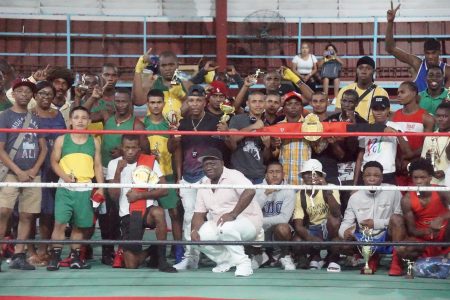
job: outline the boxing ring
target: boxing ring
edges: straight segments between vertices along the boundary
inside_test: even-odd
[[[143,241],[123,241],[101,240],[97,229],[92,240],[77,241],[20,240],[4,240],[3,244],[26,243],[40,244],[57,243],[68,245],[72,243],[91,244],[94,249],[94,260],[90,260],[91,270],[71,270],[63,267],[57,272],[48,272],[45,268],[38,268],[33,272],[9,270],[4,262],[0,276],[0,299],[166,299],[350,299],[354,298],[369,299],[450,299],[450,279],[443,280],[424,278],[405,279],[404,277],[390,277],[386,274],[389,268],[390,257],[383,258],[379,269],[376,274],[369,276],[359,275],[359,269],[343,267],[342,273],[327,273],[326,269],[285,271],[278,268],[259,268],[252,276],[245,278],[235,278],[232,273],[212,273],[211,269],[214,265],[208,260],[202,259],[200,269],[183,271],[176,273],[163,273],[153,269],[143,268],[130,270],[124,269],[114,269],[100,263],[101,244],[139,244],[146,245],[163,244],[170,245],[181,244],[188,245],[222,244],[271,246],[278,245],[290,246],[375,245],[420,245],[419,243],[403,242],[354,242],[336,241],[314,242],[307,241],[293,242],[258,241],[248,242],[200,241],[155,241],[154,231],[146,231]],[[122,188],[126,187],[143,188],[214,188],[231,189],[235,188],[270,189],[290,189],[299,190],[312,187],[305,185],[240,185],[156,184],[68,183],[0,182],[0,186],[31,187],[71,187]],[[238,132],[190,132],[168,131],[121,131],[107,130],[99,131],[8,129],[0,129],[1,132],[76,133],[103,134],[131,134],[216,135],[232,135],[249,136],[274,135],[273,133],[261,132],[242,133]],[[333,190],[387,190],[410,191],[450,191],[450,187],[384,186],[315,186],[314,189]],[[326,132],[307,135],[328,136],[450,136],[449,133],[367,133],[352,132],[330,133]],[[303,133],[277,133],[276,136],[303,137]],[[445,242],[421,243],[423,245],[450,246],[450,240]],[[65,248],[64,255],[69,251]]]

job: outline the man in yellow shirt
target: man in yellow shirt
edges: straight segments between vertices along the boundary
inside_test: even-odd
[[[344,87],[340,90],[336,99],[336,112],[341,111],[341,101],[343,93],[347,90],[355,90],[359,96],[359,102],[355,111],[362,117],[370,123],[374,123],[374,118],[370,109],[372,99],[377,96],[384,96],[388,97],[388,92],[374,83],[375,61],[371,58],[367,56],[363,56],[357,61],[356,76],[355,82]]]
[[[341,221],[340,203],[339,192],[336,190],[317,190],[313,189],[301,190],[297,195],[293,217],[296,236],[295,239],[299,240],[314,241],[322,241],[331,240],[337,237]],[[317,159],[310,159],[303,164],[301,174],[304,184],[313,186],[322,185],[329,185],[325,180],[326,174],[322,169],[322,165]],[[320,249],[313,247],[305,250],[303,254],[310,254],[310,260],[309,269],[320,269],[325,263],[321,258],[320,253]],[[328,254],[328,272],[339,272],[341,267],[337,264],[340,254],[332,250]]]

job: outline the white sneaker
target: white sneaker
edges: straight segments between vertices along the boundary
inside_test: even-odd
[[[177,264],[173,265],[174,268],[178,270],[194,269],[198,269],[198,267],[199,257],[193,256],[185,256],[182,260],[182,261]]]
[[[224,264],[219,264],[211,270],[213,271],[211,272],[217,273],[221,273],[228,272],[231,268],[232,267],[231,265],[227,263],[222,263]]]
[[[253,270],[255,270],[257,269],[267,262],[269,259],[268,254],[267,256],[266,252],[262,252],[262,254],[259,254],[252,257],[251,262],[251,266]]]
[[[253,274],[253,268],[252,270],[250,259],[247,260],[247,261],[236,266],[235,276],[238,277],[247,277]]]
[[[296,270],[296,267],[293,261],[291,256],[289,255],[283,256],[285,257],[280,258],[281,267],[285,270],[287,271],[291,271]]]

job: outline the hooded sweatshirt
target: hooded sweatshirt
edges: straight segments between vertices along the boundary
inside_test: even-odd
[[[350,197],[339,231],[339,237],[344,238],[344,232],[349,228],[367,219],[373,219],[374,223],[374,236],[378,236],[386,230],[388,226],[390,217],[394,214],[402,215],[401,204],[402,194],[398,191],[376,191],[373,193],[367,190],[359,190]],[[382,186],[390,186],[387,184],[382,184]]]

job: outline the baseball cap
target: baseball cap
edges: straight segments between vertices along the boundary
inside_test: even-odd
[[[357,67],[363,64],[364,64],[371,66],[374,70],[375,68],[375,62],[371,57],[367,56],[362,56],[364,57],[359,58],[357,62]]]
[[[225,83],[221,81],[216,80],[210,83],[211,90],[210,88],[209,93],[211,95],[217,94],[221,94],[227,96],[228,94],[228,89]]]
[[[384,96],[378,96],[374,97],[371,104],[371,108],[380,108],[385,109],[390,107],[390,101],[388,97]]]
[[[216,160],[223,160],[223,156],[221,152],[218,149],[214,148],[207,148],[198,159],[198,161],[202,163],[203,161],[204,160],[208,158]]]
[[[28,79],[26,78],[16,78],[12,83],[12,87],[13,91],[17,88],[21,86],[27,86],[31,89],[34,94],[36,90],[36,85]]]
[[[322,164],[316,159],[310,159],[304,162],[301,170],[300,175],[306,172],[317,172],[321,173],[325,178],[326,174],[322,169]]]
[[[285,99],[284,102],[285,100],[284,104],[285,103],[289,100],[292,99],[296,99],[301,102],[302,102],[302,96],[298,93],[294,91],[290,91],[292,92],[289,92],[284,95]]]
[[[188,96],[205,96],[206,93],[205,92],[204,88],[200,85],[193,85],[189,88],[188,92]]]

